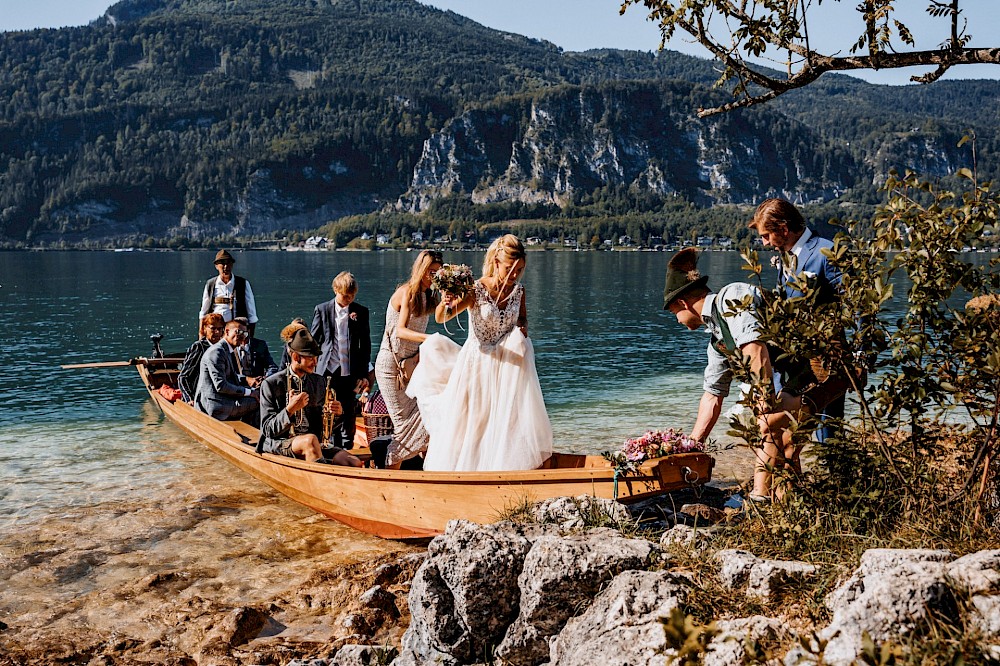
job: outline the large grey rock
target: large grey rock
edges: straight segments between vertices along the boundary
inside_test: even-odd
[[[852,602],[856,596],[864,592],[864,580],[869,577],[891,572],[903,565],[919,565],[925,563],[945,563],[954,559],[953,553],[943,550],[919,549],[870,549],[862,555],[858,568],[847,582],[829,595],[826,600],[826,605],[832,611]]]
[[[565,537],[545,536],[536,539],[526,557],[518,582],[521,594],[520,612],[497,649],[496,655],[510,664],[518,665],[539,664],[548,658],[548,639],[561,631],[567,620],[593,599],[604,585],[622,571],[633,569],[648,569],[660,556],[659,547],[643,539],[626,539],[614,530],[598,529],[579,535]]]
[[[953,561],[947,567],[947,572],[955,588],[971,598],[971,606],[969,610],[968,625],[971,629],[980,632],[985,640],[995,642],[1000,641],[1000,550],[984,550],[964,556]],[[990,651],[1000,656],[1000,645],[994,645]]]
[[[666,572],[626,571],[615,577],[607,588],[596,597],[588,609],[580,615],[570,619],[560,633],[551,640],[550,666],[590,666],[594,664],[605,666],[661,666],[665,659],[665,633],[661,620],[682,603],[689,585],[685,579]]]
[[[947,570],[949,576],[959,588],[969,595],[991,595],[1000,594],[1000,550],[984,550],[964,556],[953,561],[948,565]]]
[[[717,528],[693,527],[678,522],[670,529],[665,531],[660,538],[660,547],[667,548],[680,546],[687,549],[696,554],[702,551],[709,545],[716,534]]]
[[[417,571],[409,592],[410,625],[403,637],[401,653],[395,664],[422,663],[467,663],[475,656],[482,656],[489,648],[498,644],[518,612],[518,576],[531,543],[508,525],[481,526],[467,521],[451,521],[443,534],[432,541],[428,549],[428,557]]]
[[[981,633],[984,639],[994,642],[1000,641],[1000,595],[979,595],[972,598],[972,607],[969,612],[969,627]]]
[[[717,621],[718,633],[708,645],[708,649],[703,658],[703,666],[730,666],[746,663],[747,655],[745,645],[748,638],[755,641],[769,640],[774,641],[783,641],[789,633],[781,620],[759,616]]]
[[[532,514],[536,521],[544,523],[548,522],[555,523],[566,529],[577,528],[598,523],[619,526],[635,523],[626,507],[617,501],[585,495],[575,497],[563,497],[551,498],[538,503],[533,507]]]
[[[947,551],[873,549],[864,554],[858,569],[847,582],[828,596],[826,603],[834,612],[831,624],[819,632],[820,638],[828,641],[823,655],[825,662],[834,666],[851,664],[861,652],[863,632],[867,632],[877,643],[907,637],[925,626],[933,616],[957,618],[956,598],[948,583],[946,561],[952,557]]]
[[[799,562],[761,559],[746,551],[732,549],[719,551],[715,556],[720,565],[719,577],[723,585],[734,590],[745,588],[746,595],[766,598],[770,598],[779,594],[790,585],[800,583],[817,572],[815,565]]]

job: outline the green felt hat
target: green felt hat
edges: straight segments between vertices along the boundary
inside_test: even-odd
[[[707,286],[708,276],[702,276],[697,269],[697,264],[699,253],[695,248],[685,248],[673,256],[668,264],[665,284],[663,309],[667,310],[672,302],[693,288]]]
[[[321,356],[321,349],[307,329],[303,328],[296,330],[288,344],[288,348],[290,352],[295,352],[303,356],[316,357]]]

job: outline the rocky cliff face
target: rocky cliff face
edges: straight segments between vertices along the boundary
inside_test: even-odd
[[[602,187],[634,188],[663,195],[678,194],[700,204],[753,202],[767,196],[782,196],[798,202],[830,200],[854,184],[857,167],[846,153],[830,149],[807,129],[771,112],[735,113],[722,118],[700,120],[693,114],[689,90],[682,85],[625,84],[592,88],[569,87],[527,100],[519,99],[469,111],[451,120],[425,143],[408,192],[398,199],[397,209],[420,213],[437,197],[462,194],[478,204],[514,201],[566,205],[578,194]]]

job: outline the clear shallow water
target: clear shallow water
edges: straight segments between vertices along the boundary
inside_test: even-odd
[[[0,389],[0,524],[9,526],[68,507],[128,499],[138,493],[166,493],[178,478],[197,479],[200,464],[226,465],[210,458],[181,459],[176,448],[198,448],[152,409],[133,368],[63,371],[59,364],[120,360],[150,353],[149,334],[162,332],[164,351],[182,351],[194,340],[203,281],[213,274],[211,251],[195,252],[66,252],[0,253],[0,357],[10,372]],[[682,330],[660,306],[667,254],[659,253],[530,253],[524,280],[527,291],[530,334],[535,345],[539,376],[560,450],[593,454],[614,447],[621,439],[655,427],[690,428],[699,397],[705,335]],[[371,308],[373,348],[378,349],[387,301],[395,286],[407,276],[415,254],[403,252],[357,253],[250,252],[237,254],[237,272],[252,281],[261,321],[256,332],[275,350],[280,349],[278,331],[296,315],[310,320],[314,305],[331,297],[331,278],[341,270],[351,270],[361,283],[357,300]],[[743,277],[737,253],[705,253],[701,267],[718,284]],[[468,263],[479,273],[483,253],[452,253],[445,261]],[[460,342],[466,334],[450,323],[449,330]],[[247,481],[233,469],[236,483]]]
[[[249,482],[245,475],[212,456],[164,420],[148,400],[133,368],[63,371],[59,364],[120,360],[150,353],[149,334],[162,333],[165,352],[183,351],[195,337],[202,287],[213,272],[211,251],[192,252],[66,252],[0,253],[0,357],[9,372],[0,384],[0,531],[63,509],[175,492],[177,482],[196,487],[205,467],[226,469],[220,480],[238,489]],[[530,336],[535,344],[537,367],[559,450],[596,454],[652,427],[691,428],[700,396],[706,334],[684,330],[660,307],[667,253],[531,252],[523,279],[527,292]],[[387,301],[395,286],[407,277],[415,252],[252,252],[237,254],[237,272],[252,281],[261,321],[256,331],[277,353],[280,329],[297,315],[310,321],[314,305],[331,297],[330,281],[337,272],[350,269],[361,283],[357,301],[371,308],[373,349],[378,349]],[[737,252],[703,254],[699,267],[714,287],[746,278]],[[716,478],[742,477],[748,453],[739,451],[719,453]],[[446,253],[446,261],[468,263],[479,274],[483,253]],[[450,323],[449,330],[460,342],[466,334]],[[714,436],[725,443],[724,424],[718,425]]]

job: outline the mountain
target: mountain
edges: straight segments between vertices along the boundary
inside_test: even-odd
[[[657,54],[609,50],[570,53],[546,42],[486,28],[470,20],[408,0],[122,0],[89,27],[0,33],[0,241],[9,244],[91,240],[266,235],[285,229],[308,230],[345,216],[388,210],[439,216],[455,202],[463,209],[534,205],[555,225],[572,211],[628,194],[652,212],[680,204],[749,203],[774,193],[802,201],[872,201],[888,167],[909,167],[943,178],[969,163],[968,150],[955,147],[968,129],[976,131],[981,174],[996,175],[996,105],[1000,84],[993,82],[942,82],[915,88],[889,88],[829,74],[809,88],[784,96],[771,105],[700,120],[693,111],[726,93],[713,89],[714,63],[666,51]]]

